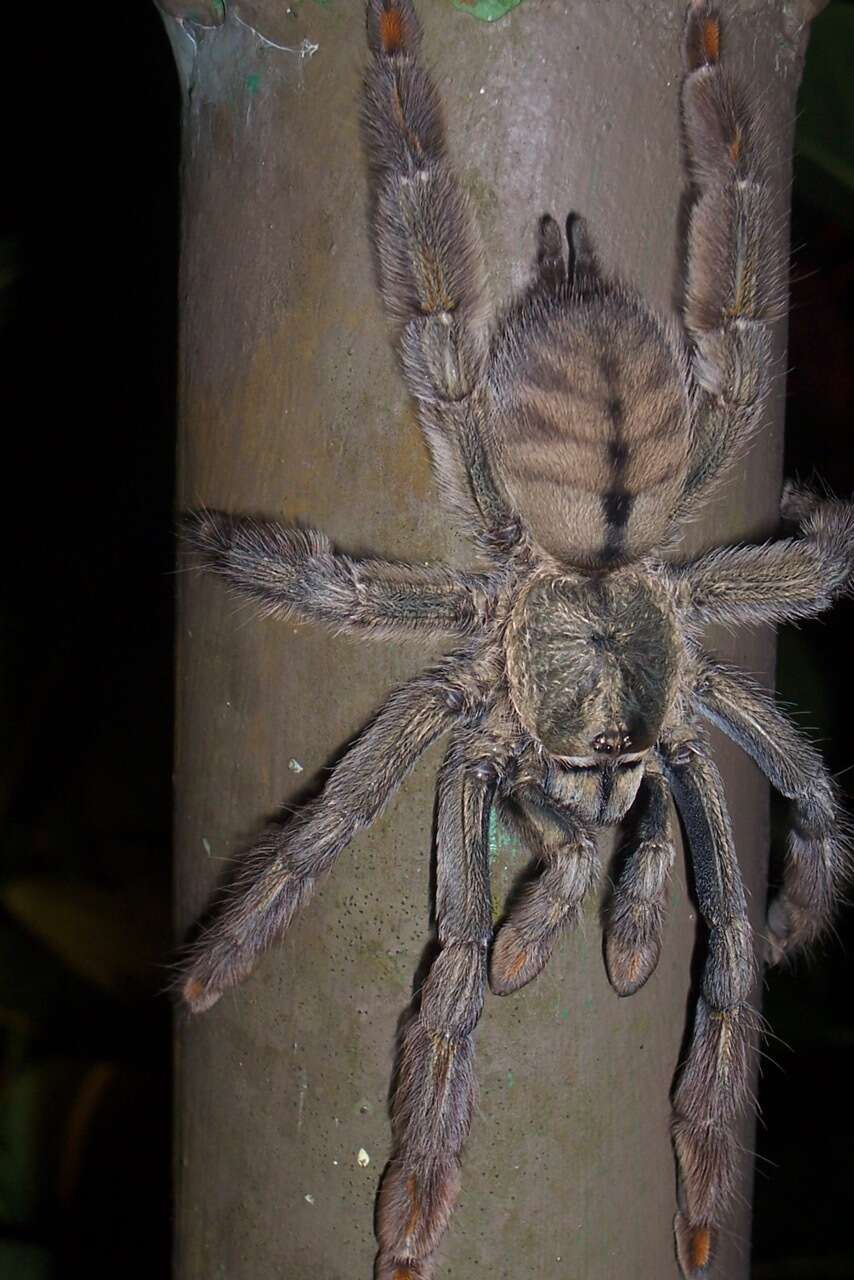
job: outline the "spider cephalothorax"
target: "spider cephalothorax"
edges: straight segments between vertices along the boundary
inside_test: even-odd
[[[202,1011],[248,974],[357,832],[370,824],[425,749],[445,732],[450,738],[439,782],[436,842],[437,953],[403,1036],[393,1104],[393,1148],[378,1204],[378,1280],[427,1280],[458,1189],[461,1153],[474,1107],[473,1036],[488,984],[500,995],[515,991],[539,973],[597,877],[596,830],[623,817],[638,796],[637,822],[605,924],[609,980],[622,996],[637,990],[656,969],[672,847],[669,794],[682,818],[708,944],[688,1047],[675,1089],[673,1137],[681,1177],[675,1244],[686,1277],[706,1273],[732,1190],[738,1155],[734,1127],[748,1087],[754,948],[721,780],[710,755],[702,721],[715,723],[750,755],[795,809],[787,860],[766,924],[772,960],[817,936],[828,924],[846,867],[835,791],[819,756],[763,690],[702,650],[703,624],[783,621],[816,614],[852,582],[854,507],[790,491],[783,510],[796,532],[777,543],[721,549],[686,564],[665,564],[661,554],[754,429],[769,382],[769,331],[783,290],[784,262],[768,222],[763,143],[749,101],[720,64],[720,23],[706,0],[689,5],[682,99],[686,141],[698,190],[689,224],[683,327],[656,319],[633,292],[602,274],[581,221],[569,219],[567,252],[555,220],[541,218],[534,282],[488,340],[481,254],[471,215],[448,163],[436,91],[417,59],[420,30],[411,0],[367,0],[370,64],[365,77],[364,129],[373,185],[373,227],[382,292],[397,326],[401,364],[432,454],[442,500],[476,544],[487,567],[470,573],[336,554],[323,534],[205,512],[189,521],[189,537],[215,571],[269,610],[380,638],[449,636],[457,646],[446,657],[391,694],[316,797],[285,824],[271,824],[239,863],[234,884],[189,957],[181,991],[190,1009]],[[492,920],[486,835],[494,807],[531,847],[540,872],[512,899],[497,929]]]
[[[583,767],[634,762],[655,743],[678,688],[682,646],[675,608],[664,583],[634,567],[603,574],[569,577],[546,574],[533,580],[520,595],[508,628],[507,661],[511,700],[524,726],[550,753]]]

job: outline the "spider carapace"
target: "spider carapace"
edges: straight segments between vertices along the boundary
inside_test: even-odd
[[[438,951],[403,1035],[393,1103],[393,1148],[378,1203],[378,1280],[427,1280],[454,1203],[475,1096],[473,1036],[487,990],[513,992],[538,974],[597,878],[596,830],[621,820],[638,797],[640,813],[605,925],[609,979],[621,995],[636,991],[655,970],[673,850],[668,796],[680,812],[708,940],[689,1046],[674,1091],[673,1133],[679,1176],[676,1250],[685,1276],[705,1274],[734,1189],[737,1121],[747,1090],[754,1017],[747,1003],[754,975],[754,948],[726,802],[703,726],[711,721],[732,738],[792,803],[793,821],[781,887],[769,908],[767,936],[771,961],[819,935],[830,920],[847,862],[837,798],[822,760],[765,691],[703,650],[704,624],[770,623],[813,616],[851,585],[854,545],[852,505],[789,488],[783,503],[792,536],[765,545],[729,547],[683,563],[662,557],[754,431],[771,381],[769,328],[785,303],[785,258],[772,227],[762,128],[749,96],[722,64],[720,18],[707,0],[694,0],[687,14],[681,112],[695,194],[688,223],[685,298],[679,321],[658,319],[635,292],[602,271],[583,221],[540,219],[533,283],[490,332],[481,253],[473,218],[448,162],[437,91],[419,60],[420,30],[411,0],[368,0],[363,126],[372,186],[371,216],[382,294],[394,325],[401,366],[432,455],[441,501],[476,544],[482,567],[470,572],[337,554],[322,533],[204,511],[188,521],[188,537],[212,569],[266,610],[384,639],[443,635],[454,643],[446,657],[391,694],[334,770],[321,794],[285,824],[271,824],[238,864],[232,888],[191,950],[182,980],[183,998],[197,1012],[248,975],[356,833],[371,823],[431,741],[450,735],[438,786],[435,884]],[[488,877],[487,832],[493,807],[532,849],[540,868],[494,931]]]

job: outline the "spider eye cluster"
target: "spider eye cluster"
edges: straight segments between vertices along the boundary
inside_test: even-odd
[[[628,730],[618,727],[597,734],[591,741],[591,747],[597,755],[615,756],[632,750],[633,736]]]
[[[522,600],[509,632],[507,658],[513,701],[526,728],[554,755],[579,765],[607,766],[643,752],[653,745],[675,694],[681,649],[675,619],[665,593],[643,571],[630,569],[594,578],[549,578],[540,580]]]

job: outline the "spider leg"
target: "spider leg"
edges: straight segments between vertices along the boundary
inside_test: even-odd
[[[739,546],[716,550],[691,563],[663,569],[674,587],[679,605],[686,613],[688,622],[704,625],[710,623],[737,624],[742,623],[785,622],[813,616],[828,608],[836,595],[850,587],[854,573],[854,503],[837,500],[813,499],[807,491],[789,490],[783,501],[789,510],[802,503],[801,536],[757,546]]]
[[[537,855],[543,869],[513,900],[506,917],[497,931],[490,961],[489,981],[493,992],[503,996],[519,989],[538,975],[546,964],[562,931],[578,922],[585,896],[595,881],[599,865],[593,830],[574,813],[551,804],[541,788],[527,784],[511,793],[510,803],[502,804],[502,816]]]
[[[751,934],[743,884],[735,855],[731,827],[720,776],[701,741],[696,738],[663,751],[665,772],[685,829],[700,910],[710,934],[689,1049],[674,1094],[673,1138],[680,1175],[680,1210],[674,1222],[679,1263],[687,1278],[705,1274],[714,1253],[715,1233],[735,1186],[738,1152],[734,1127],[747,1092],[752,1017],[747,1002],[754,974]]]
[[[769,906],[767,929],[771,962],[778,962],[790,950],[813,940],[827,928],[849,868],[844,824],[834,785],[818,752],[776,706],[772,698],[744,674],[704,655],[698,657],[695,685],[696,709],[718,726],[752,758],[774,787],[792,802],[793,820],[784,864],[782,885]]]
[[[302,809],[288,823],[271,825],[241,859],[235,883],[208,927],[192,947],[180,984],[183,1000],[195,1013],[210,1007],[226,989],[246,979],[265,950],[281,938],[296,913],[309,899],[320,876],[330,870],[340,853],[359,831],[370,825],[431,742],[453,725],[479,716],[481,696],[471,675],[471,654],[449,658],[391,693],[375,718],[337,764],[320,796]]]
[[[440,950],[421,991],[418,1012],[405,1033],[393,1103],[394,1151],[379,1196],[377,1280],[426,1280],[432,1273],[432,1254],[446,1227],[460,1185],[459,1156],[469,1130],[476,1092],[473,1058],[473,1032],[482,1010],[486,981],[487,950],[491,934],[488,850],[489,815],[498,775],[494,761],[479,754],[483,748],[477,734],[457,732],[452,739],[440,777],[437,833],[436,914]]]
[[[373,184],[373,219],[380,287],[389,313],[400,324],[398,346],[406,381],[419,406],[419,416],[432,456],[440,491],[447,504],[487,551],[503,553],[523,541],[522,523],[501,489],[488,451],[486,407],[480,385],[488,358],[487,312],[482,251],[468,204],[448,163],[439,98],[432,79],[417,60],[420,29],[411,0],[367,0],[368,39],[373,56],[365,76],[363,125]]]
[[[331,543],[322,533],[285,526],[271,520],[232,517],[205,510],[185,520],[186,541],[203,555],[203,564],[257,602],[265,613],[275,616],[296,616],[303,620],[320,622],[337,630],[380,636],[405,636],[420,632],[465,637],[481,629],[488,613],[494,584],[486,575],[464,574],[439,566],[429,567],[374,559],[360,560],[333,553]]]
[[[625,862],[609,905],[605,945],[605,953],[608,976],[615,990],[622,996],[632,995],[647,981],[657,966],[661,948],[660,938],[666,904],[667,886],[675,855],[669,820],[669,790],[658,761],[652,758],[647,763],[640,791],[640,813],[633,836],[634,847]]]
[[[693,373],[698,385],[683,512],[706,494],[739,446],[756,426],[769,383],[771,324],[784,308],[786,259],[768,211],[772,206],[765,170],[765,143],[749,96],[720,63],[721,27],[717,9],[705,0],[692,0],[685,36],[686,74],[682,92],[683,118],[691,171],[699,193],[690,215],[684,319],[692,344]]]

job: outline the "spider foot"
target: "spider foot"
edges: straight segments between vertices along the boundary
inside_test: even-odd
[[[684,1213],[677,1213],[674,1222],[674,1228],[678,1261],[684,1276],[691,1280],[695,1277],[701,1277],[707,1274],[713,1259],[715,1243],[715,1233],[712,1227],[706,1224],[692,1224]]]
[[[380,1252],[377,1256],[374,1276],[375,1280],[430,1280],[433,1275],[434,1262],[432,1257],[419,1260],[411,1259],[400,1259],[392,1257]]]
[[[199,954],[185,972],[178,985],[178,993],[185,1006],[194,1014],[204,1012],[217,1003],[225,990],[243,980],[251,971],[251,965],[235,963],[210,952]]]
[[[225,990],[242,982],[254,969],[256,956],[230,941],[225,943],[220,939],[212,939],[206,946],[201,943],[177,983],[177,994],[192,1014],[204,1012],[217,1003]]]
[[[530,933],[518,927],[510,921],[498,930],[490,961],[489,980],[491,990],[498,995],[509,994],[523,987],[535,978],[545,966],[552,952],[558,931],[554,929],[532,938]]]
[[[585,896],[592,884],[598,868],[595,844],[586,834],[576,832],[570,842],[546,849],[545,868],[536,879],[524,885],[518,894],[514,892],[507,917],[497,931],[490,960],[489,983],[494,994],[504,995],[519,989],[535,978],[546,965],[562,932],[577,923]]]
[[[809,518],[822,503],[822,496],[813,489],[805,485],[801,485],[791,481],[786,481],[783,487],[780,503],[780,513],[782,521],[796,524],[800,524]]]
[[[460,1186],[460,1165],[454,1156],[440,1155],[409,1160],[398,1156],[390,1162],[383,1178],[379,1196],[377,1223],[380,1252],[378,1256],[378,1280],[421,1280],[432,1275],[430,1256],[446,1228]],[[402,1273],[397,1277],[395,1266]]]
[[[199,1013],[207,1010],[217,1003],[221,996],[221,990],[207,988],[200,980],[191,975],[181,985],[180,992],[182,1000],[192,1013]]]
[[[766,921],[766,936],[767,942],[766,961],[769,966],[775,966],[787,959],[792,944],[792,924],[789,905],[783,895],[778,895],[769,905]]]
[[[766,924],[767,948],[766,958],[769,964],[778,964],[797,950],[815,942],[829,931],[840,894],[851,877],[850,834],[839,813],[837,798],[830,782],[825,780],[824,785],[814,783],[807,794],[798,798],[793,807],[793,821],[780,889],[769,903]]]
[[[790,959],[794,952],[814,942],[824,931],[827,920],[793,902],[785,893],[780,893],[770,903],[766,920],[766,963],[772,967]]]
[[[387,55],[410,52],[417,48],[420,38],[420,26],[411,0],[367,0],[367,30],[369,46],[374,52]]]
[[[228,550],[231,545],[235,526],[237,521],[219,512],[204,508],[181,515],[180,531],[185,544],[208,557],[211,564],[215,564]]]
[[[646,983],[656,968],[660,957],[661,945],[657,936],[628,938],[616,932],[608,932],[605,942],[605,959],[608,978],[617,994],[623,997],[632,995]]]
[[[702,67],[716,65],[720,59],[721,34],[719,17],[714,7],[706,0],[693,0],[689,10],[685,42],[686,59],[689,70],[696,70]]]

